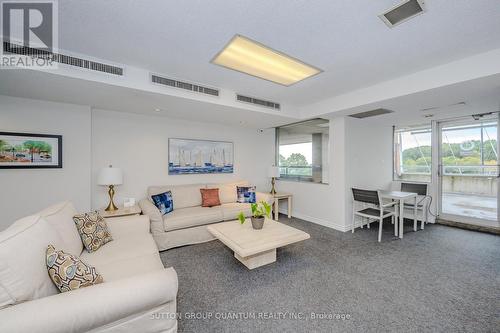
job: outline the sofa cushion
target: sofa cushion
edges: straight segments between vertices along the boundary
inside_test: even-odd
[[[154,204],[158,209],[162,215],[164,215],[169,213],[174,210],[173,201],[171,190],[163,193],[154,195],[151,196],[152,200]]]
[[[20,219],[8,228],[0,233],[0,309],[7,306],[56,294],[58,291],[47,273],[46,262],[46,250],[49,243],[59,248],[65,244],[54,227],[38,215],[34,215]]]
[[[61,292],[65,292],[82,288],[101,283],[103,282],[103,277],[99,274],[95,268],[85,263],[77,256],[66,253],[60,250],[56,250],[53,245],[48,245],[46,252],[46,262],[48,273],[50,277],[56,286]]]
[[[83,244],[75,224],[73,218],[77,213],[72,203],[68,201],[66,201],[54,205],[47,208],[38,213],[41,217],[54,227],[64,242],[64,245],[60,248],[68,253],[79,256],[83,249]]]
[[[237,202],[242,203],[256,203],[256,187],[254,186],[237,186]]]
[[[164,269],[163,265],[157,250],[156,254],[151,254],[122,259],[111,262],[104,265],[94,265],[104,277],[106,282],[120,280],[126,278]]]
[[[221,204],[229,203],[233,203],[237,202],[237,186],[248,186],[248,182],[246,181],[242,181],[238,182],[228,183],[214,184],[210,184],[206,186],[209,188],[219,188],[219,196]]]
[[[112,236],[114,242],[118,239],[133,236],[143,235],[147,236],[151,235],[150,230],[150,218],[146,215],[132,215],[130,216],[125,216],[109,218],[105,218],[108,229]]]
[[[159,256],[157,247],[151,235],[147,234],[138,234],[136,235],[131,235],[117,239],[102,246],[98,251],[90,253],[86,252],[82,253],[81,259],[90,265],[94,266],[104,278],[107,281],[112,281],[164,268]]]
[[[129,258],[133,258],[151,254],[158,254],[158,250],[152,236],[148,234],[141,234],[137,235],[133,235],[115,240],[104,245],[98,251],[89,253],[90,252],[83,252],[81,256],[82,260],[83,260],[99,269],[104,266],[115,261],[118,261]]]
[[[151,196],[156,194],[160,194],[168,191],[172,191],[172,196],[175,209],[182,208],[201,206],[202,204],[202,200],[200,192],[200,188],[206,188],[206,184],[193,184],[189,185],[181,185],[159,186],[153,186],[148,188],[148,195],[151,201]]]
[[[219,198],[219,189],[217,188],[211,188],[209,189],[200,189],[201,194],[202,198],[202,207],[209,207],[218,206],[221,204]]]
[[[174,230],[187,228],[195,226],[213,223],[222,221],[223,217],[222,213],[221,206],[209,207],[203,207],[200,206],[196,207],[192,207],[180,209],[176,209],[171,213],[164,216],[164,224],[166,232]]]
[[[92,212],[76,215],[73,218],[85,247],[88,252],[94,252],[98,250],[101,246],[113,240],[111,235],[108,230],[105,220],[102,218],[98,212]]]
[[[244,213],[245,217],[250,217],[252,213],[251,208],[251,204],[249,203],[228,203],[221,205],[222,215],[223,213],[223,219],[224,221],[233,220],[237,219],[240,212]]]

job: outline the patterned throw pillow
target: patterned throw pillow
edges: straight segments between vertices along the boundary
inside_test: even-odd
[[[168,214],[169,213],[173,211],[173,200],[171,191],[168,191],[163,193],[155,195],[151,197],[155,205],[160,211],[162,215]]]
[[[242,203],[256,203],[256,187],[254,186],[245,186],[243,187],[237,186],[237,202]]]
[[[59,250],[55,250],[54,246],[48,245],[46,252],[46,263],[49,275],[51,279],[60,291],[64,292],[86,287],[104,282],[102,276],[98,273],[94,267],[90,266],[77,257]]]
[[[202,197],[202,207],[210,207],[217,206],[221,205],[219,197],[219,190],[218,188],[214,188],[212,189],[200,189],[200,190]]]
[[[98,212],[91,212],[89,213],[76,215],[72,218],[76,224],[79,233],[85,247],[88,252],[94,252],[98,250],[101,246],[107,243],[112,240],[112,237],[108,230],[105,220],[100,216]]]

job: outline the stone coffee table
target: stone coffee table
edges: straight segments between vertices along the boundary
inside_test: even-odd
[[[276,249],[280,247],[304,240],[309,239],[310,235],[305,232],[267,218],[261,230],[253,230],[251,222],[248,218],[243,225],[237,221],[232,221],[213,224],[207,227],[208,231],[232,250],[234,251],[234,256],[249,269],[253,269],[276,261]]]

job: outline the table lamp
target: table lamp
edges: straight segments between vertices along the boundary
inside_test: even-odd
[[[108,192],[110,201],[105,211],[114,211],[118,209],[114,203],[113,198],[115,193],[114,188],[115,185],[121,185],[123,182],[123,177],[122,170],[118,168],[114,168],[111,164],[108,168],[104,168],[100,170],[97,181],[98,185],[109,186]]]
[[[271,166],[268,171],[268,175],[272,180],[271,179],[272,188],[270,192],[272,195],[276,194],[275,183],[275,179],[280,177],[280,171],[279,167],[275,166]]]

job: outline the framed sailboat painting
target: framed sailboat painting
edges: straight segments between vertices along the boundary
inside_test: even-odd
[[[233,142],[203,140],[187,139],[169,138],[169,175],[194,174],[233,173],[234,149]]]

